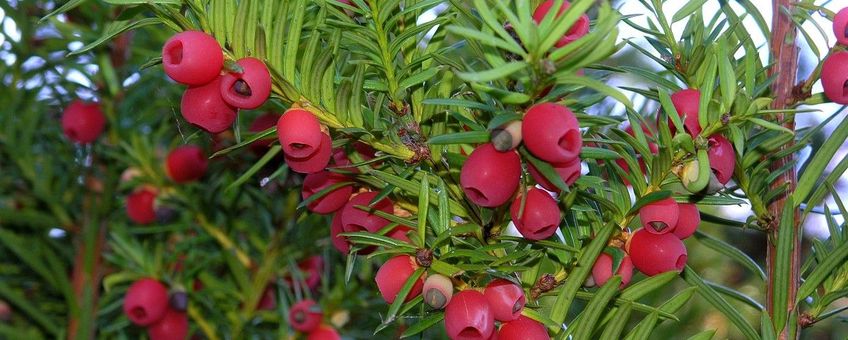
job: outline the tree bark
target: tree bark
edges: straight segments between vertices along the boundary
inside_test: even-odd
[[[795,170],[785,172],[770,185],[774,189],[784,184],[788,185],[786,192],[770,203],[768,209],[771,218],[768,226],[767,269],[769,274],[767,294],[767,310],[772,317],[776,310],[783,309],[789,311],[790,318],[783,329],[776,330],[779,339],[798,339],[797,317],[792,317],[791,311],[795,309],[795,303],[799,282],[801,227],[797,208],[793,215],[793,241],[794,245],[791,256],[791,279],[789,287],[787,306],[773,306],[775,280],[774,273],[776,261],[779,219],[784,208],[787,196],[794,192],[797,182],[797,175]],[[778,110],[790,108],[795,102],[794,94],[799,54],[799,50],[796,44],[797,30],[791,18],[786,14],[792,5],[793,0],[773,0],[772,32],[770,44],[773,65],[768,72],[776,77],[771,89],[774,100],[771,107]],[[795,130],[794,118],[791,114],[777,113],[773,118],[775,122],[793,131]],[[773,172],[794,161],[794,154],[790,154],[772,163],[770,167]],[[790,147],[793,143],[791,142],[784,146],[780,150]]]

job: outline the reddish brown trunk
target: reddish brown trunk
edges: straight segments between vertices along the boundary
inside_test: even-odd
[[[793,90],[796,80],[799,50],[795,42],[797,30],[790,17],[786,15],[793,1],[789,0],[773,0],[772,35],[769,40],[774,64],[769,71],[770,75],[777,75],[771,89],[775,99],[772,105],[772,109],[787,109],[794,103]],[[794,228],[793,239],[794,245],[791,257],[791,281],[789,286],[788,305],[784,306],[773,306],[773,299],[775,282],[773,275],[775,268],[776,247],[779,218],[784,208],[787,195],[795,191],[797,180],[795,171],[786,171],[770,185],[773,189],[785,184],[789,185],[785,193],[769,204],[769,213],[773,218],[769,226],[769,232],[767,252],[767,268],[769,275],[767,295],[767,308],[770,315],[774,316],[774,311],[783,308],[791,312],[794,308],[799,281],[801,227],[799,221],[799,213],[795,212],[792,228]],[[789,319],[784,329],[777,330],[779,339],[794,339],[798,337],[797,331],[798,327],[791,327],[787,325],[798,323],[796,319]],[[774,114],[774,121],[791,130],[795,129],[794,118],[783,113]],[[795,156],[791,154],[773,163],[770,168],[774,171],[793,161]],[[796,329],[795,333],[790,334],[790,329]],[[780,149],[790,147],[792,142]]]

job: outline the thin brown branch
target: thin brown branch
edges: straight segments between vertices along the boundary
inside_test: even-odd
[[[772,109],[784,109],[791,108],[795,101],[796,91],[795,87],[799,53],[796,43],[797,29],[788,13],[792,5],[793,0],[773,0],[772,34],[770,38],[771,53],[774,63],[768,73],[776,77],[771,87],[772,95],[775,99],[772,104]],[[794,220],[792,225],[794,245],[791,256],[791,278],[788,295],[788,302],[786,306],[773,306],[773,300],[775,283],[777,278],[773,275],[776,265],[778,221],[775,217],[780,216],[784,208],[787,195],[794,191],[797,183],[797,174],[793,171],[786,171],[771,184],[771,188],[775,189],[784,184],[788,185],[786,192],[773,201],[769,203],[768,209],[770,220],[768,243],[767,252],[767,269],[769,274],[767,296],[767,307],[769,314],[773,316],[776,310],[784,309],[790,312],[796,308],[795,303],[799,281],[800,249],[801,231],[798,211],[794,212]],[[798,337],[797,331],[800,327],[792,327],[791,324],[797,324],[798,320],[788,320],[787,325],[784,329],[778,330],[780,339],[794,339]],[[791,130],[795,129],[794,117],[790,114],[778,113],[773,116],[774,121]],[[770,168],[775,171],[794,161],[794,155],[790,154],[772,163]],[[792,143],[782,146],[781,150],[791,147]],[[794,334],[789,334],[791,329],[795,330]]]

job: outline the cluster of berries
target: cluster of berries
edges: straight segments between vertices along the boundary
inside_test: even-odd
[[[445,328],[450,339],[484,340],[489,339],[512,340],[523,339],[527,340],[550,339],[545,327],[539,322],[522,315],[526,300],[524,291],[521,286],[504,279],[494,279],[483,289],[466,288],[454,294],[454,285],[450,279],[440,274],[430,274],[426,278],[422,277],[413,285],[404,302],[407,302],[423,294],[423,301],[433,308],[445,310]],[[376,284],[384,300],[389,304],[393,303],[404,285],[419,267],[414,256],[400,255],[387,260],[379,269],[375,277]],[[501,326],[497,331],[495,321],[499,322]]]
[[[839,104],[848,105],[848,51],[842,50],[831,53],[823,63],[821,73],[821,79],[825,95],[832,101]],[[833,23],[833,30],[838,44],[848,48],[848,6],[839,11],[835,16]]]
[[[262,105],[269,97],[271,90],[271,76],[265,64],[261,60],[249,57],[240,59],[233,65],[228,65],[225,73],[221,75],[224,64],[224,56],[220,44],[211,36],[201,31],[184,31],[173,36],[165,44],[162,51],[162,62],[165,73],[174,81],[188,86],[182,97],[181,106],[181,113],[187,121],[211,133],[219,133],[230,127],[235,120],[238,109],[255,109]]]
[[[123,310],[126,316],[133,324],[147,328],[148,337],[152,340],[181,340],[186,339],[188,332],[188,318],[185,312],[187,307],[187,299],[184,292],[176,292],[169,295],[168,290],[162,283],[152,278],[144,278],[134,282],[127,290],[123,304]]]

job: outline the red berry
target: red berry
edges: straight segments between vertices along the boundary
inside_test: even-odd
[[[311,289],[316,289],[320,281],[322,273],[324,269],[324,262],[322,257],[317,255],[306,258],[298,263],[298,270],[301,272],[302,278],[306,285]],[[285,281],[291,285],[294,285],[293,275],[289,274],[284,277]]]
[[[318,328],[308,334],[307,340],[341,340],[341,337],[335,329],[328,325],[320,325]]]
[[[274,113],[265,113],[255,118],[247,130],[252,133],[259,133],[269,129],[275,127],[281,115]],[[274,139],[272,137],[258,140],[252,143],[250,147],[253,152],[260,154],[265,152],[272,143]]]
[[[471,202],[484,207],[497,207],[507,202],[513,195],[518,187],[521,173],[520,159],[515,151],[501,152],[496,151],[491,142],[477,147],[467,159],[461,170],[460,179],[461,185],[465,194]]]
[[[298,158],[292,157],[287,154],[284,155],[286,163],[293,171],[300,173],[312,173],[320,171],[326,168],[332,155],[332,140],[330,136],[326,134],[322,134],[323,139],[318,148],[317,152],[305,158]]]
[[[405,225],[398,225],[389,232],[385,234],[385,236],[401,241],[408,243],[412,243],[407,234],[414,229],[413,228]]]
[[[555,46],[558,47],[562,47],[584,36],[589,32],[590,24],[589,18],[586,14],[582,14],[578,19],[566,32],[564,36],[558,40]],[[554,4],[554,0],[546,0],[539,5],[535,10],[533,14],[533,19],[538,25],[550,11]],[[563,1],[562,5],[558,11],[556,17],[559,18],[571,5],[569,1]]]
[[[154,222],[156,219],[156,213],[155,206],[156,192],[151,189],[143,188],[132,193],[127,197],[126,206],[126,211],[129,219],[138,224],[148,224]]]
[[[479,340],[488,339],[494,331],[494,314],[484,295],[477,291],[473,290],[464,290],[454,295],[450,302],[445,309],[445,314],[444,318],[447,335],[454,340]]]
[[[189,322],[186,313],[175,310],[169,308],[162,319],[148,327],[147,330],[148,336],[150,340],[183,340],[187,338],[189,327]]]
[[[145,326],[150,325],[162,319],[165,315],[168,305],[168,292],[166,287],[157,280],[150,278],[144,278],[134,282],[128,289],[125,295],[123,305],[123,310],[129,320],[133,323],[140,326]]]
[[[345,185],[329,192],[309,203],[307,207],[310,211],[321,214],[329,214],[342,208],[348,201],[352,193],[353,189],[352,185]],[[324,170],[309,174],[304,179],[302,191],[302,198],[306,199],[314,195],[331,186],[351,180],[348,177],[340,174]]]
[[[838,44],[848,46],[848,7],[846,7],[837,12],[834,18],[833,23],[833,30]]]
[[[613,275],[612,272],[613,264],[613,257],[605,253],[601,253],[592,268],[592,277],[596,285],[601,286],[605,284]],[[629,256],[625,254],[616,274],[621,276],[620,288],[626,286],[632,278],[633,264]]]
[[[259,301],[257,306],[257,310],[272,310],[276,309],[276,297],[274,285],[270,284],[266,286],[266,287]]]
[[[523,141],[529,151],[543,160],[554,163],[569,163],[578,157],[582,147],[582,138],[577,119],[570,109],[565,106],[553,103],[544,103],[535,105],[528,110],[524,117],[522,128]]]
[[[389,224],[389,221],[370,212],[362,210],[355,206],[369,206],[369,203],[379,194],[376,192],[366,192],[355,195],[340,211],[342,225],[345,232],[358,232],[365,231],[373,233],[378,231]],[[393,202],[387,198],[383,198],[371,207],[374,211],[379,210],[390,214],[393,213]]]
[[[519,286],[510,281],[503,279],[495,279],[488,284],[485,289],[484,295],[492,311],[494,318],[499,321],[509,321],[517,319],[520,316],[525,304],[525,297],[523,289]]]
[[[86,144],[90,143],[97,139],[104,129],[106,121],[98,103],[86,103],[79,100],[73,100],[65,109],[61,118],[61,123],[62,129],[66,137],[72,141],[77,143]]]
[[[550,338],[544,326],[540,323],[534,320],[524,316],[520,316],[516,320],[504,323],[498,332],[499,340],[545,340]]]
[[[540,240],[545,239],[553,235],[558,228],[560,220],[560,210],[555,200],[546,192],[540,189],[532,188],[527,191],[523,213],[521,210],[521,196],[517,197],[511,205],[510,210],[512,219],[518,231],[526,238],[532,240]]]
[[[242,109],[255,109],[262,105],[269,97],[271,90],[271,76],[264,62],[256,58],[249,57],[240,59],[236,63],[244,69],[242,73],[229,72],[223,76],[220,86],[220,91],[225,102],[232,106]]]
[[[310,332],[318,328],[322,320],[323,314],[319,305],[317,305],[315,301],[307,299],[294,304],[289,311],[288,319],[292,328],[301,332]]]
[[[183,183],[201,179],[206,172],[208,163],[201,148],[195,145],[183,145],[172,150],[167,157],[166,162],[166,170],[169,177],[176,183]]]
[[[222,98],[219,90],[220,82],[220,78],[216,78],[207,84],[188,88],[184,93],[181,102],[181,111],[182,115],[189,123],[193,124],[210,133],[219,133],[229,128],[235,120],[236,116],[236,110],[225,102]]]
[[[735,165],[735,154],[732,143],[724,137],[720,135],[714,135],[709,138],[709,147],[708,154],[710,162],[710,166],[718,181],[723,185],[728,183],[733,176]]]
[[[700,91],[693,89],[684,89],[671,95],[671,101],[681,120],[687,133],[694,136],[700,134],[701,130],[699,122]],[[676,127],[669,117],[668,126],[673,135],[676,131]]]
[[[643,229],[638,229],[631,237],[628,250],[631,260],[636,268],[647,275],[651,276],[670,271],[681,271],[685,266],[687,259],[687,251],[682,241],[673,234],[653,234]]]
[[[682,240],[687,238],[694,234],[701,221],[699,211],[695,204],[685,203],[678,203],[679,213],[679,217],[677,225],[673,231],[674,235]]]
[[[388,304],[392,304],[406,282],[418,267],[413,257],[406,255],[401,255],[392,258],[385,262],[378,270],[375,277],[375,281],[383,298]],[[421,294],[423,283],[423,277],[420,277],[416,283],[415,283],[403,302],[408,302]]]
[[[340,253],[347,255],[350,251],[350,244],[345,237],[339,236],[339,234],[344,232],[343,227],[341,220],[341,211],[337,211],[334,215],[332,220],[330,229],[331,239],[333,245]]]
[[[550,164],[566,185],[570,186],[574,184],[581,174],[581,162],[579,158],[575,158],[573,161],[561,164]],[[562,191],[558,187],[551,182],[534,166],[528,162],[528,171],[535,181],[546,190],[558,193]]]
[[[219,75],[224,61],[221,46],[212,36],[200,31],[187,31],[176,34],[165,43],[162,53],[162,63],[166,74],[175,81],[186,85],[195,86],[209,83]]]
[[[664,234],[672,232],[678,223],[679,215],[679,210],[678,205],[674,199],[670,197],[650,203],[642,207],[639,211],[639,215],[642,225],[648,232],[658,234]]]
[[[824,62],[822,66],[821,79],[824,92],[827,98],[833,102],[839,104],[848,105],[848,51],[839,51],[831,54]]]
[[[323,140],[323,135],[320,124],[316,117],[308,111],[301,109],[289,109],[282,115],[277,123],[277,130],[279,141],[286,156],[299,159],[306,158],[318,152]]]
[[[423,285],[423,290],[424,302],[433,308],[438,309],[444,308],[450,301],[453,295],[453,284],[449,277],[439,274],[432,274],[428,276]]]

